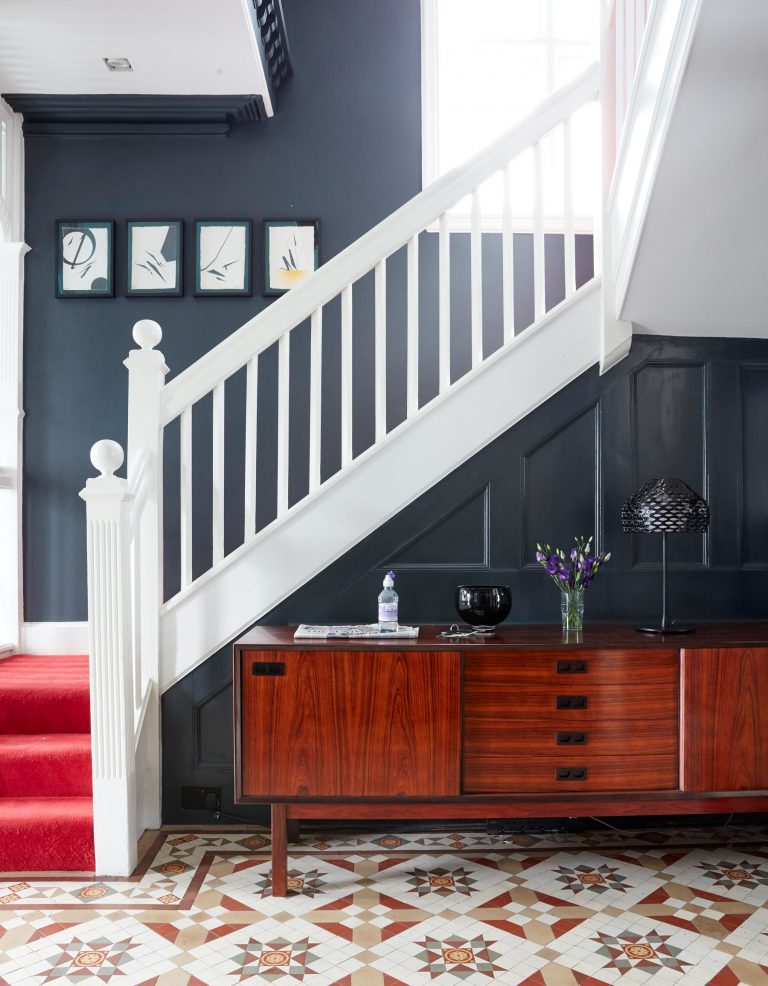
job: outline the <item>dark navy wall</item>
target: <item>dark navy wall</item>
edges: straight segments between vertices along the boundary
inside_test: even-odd
[[[659,537],[623,535],[620,520],[621,502],[651,477],[679,477],[708,499],[713,517],[709,534],[670,537],[670,612],[678,620],[765,619],[768,608],[768,474],[765,451],[765,423],[768,419],[768,341],[669,339],[635,337],[630,356],[602,378],[595,370],[586,373],[442,481],[270,613],[262,622],[274,625],[319,622],[372,621],[383,575],[389,567],[397,569],[401,620],[408,623],[450,623],[457,618],[452,604],[458,583],[504,583],[513,587],[511,622],[558,622],[559,602],[556,591],[533,558],[537,540],[567,546],[574,535],[595,533],[613,557],[586,593],[586,620],[647,621],[660,615]],[[163,700],[164,821],[204,821],[205,817],[179,809],[179,787],[184,784],[223,786],[225,807],[232,807],[231,648],[227,646],[169,690]]]
[[[25,616],[27,620],[80,620],[86,617],[84,508],[76,494],[93,471],[88,459],[90,445],[103,436],[125,442],[127,378],[122,362],[132,345],[130,329],[137,318],[155,317],[164,328],[162,348],[173,374],[179,372],[268,303],[260,294],[262,254],[258,235],[254,259],[255,291],[252,299],[192,299],[192,223],[186,228],[186,296],[181,299],[125,299],[125,219],[133,218],[319,217],[322,257],[329,258],[421,189],[419,0],[398,0],[397,4],[360,3],[355,0],[285,0],[284,6],[295,76],[281,88],[278,116],[268,121],[234,127],[226,140],[184,139],[28,139],[26,150],[26,238],[32,250],[27,259],[25,349]],[[54,297],[54,221],[58,218],[113,218],[117,220],[116,299],[56,301]]]
[[[161,350],[175,375],[270,302],[262,297],[261,218],[310,217],[321,221],[321,259],[327,260],[421,189],[419,0],[400,0],[395,4],[360,3],[355,0],[286,0],[285,12],[295,75],[281,88],[277,117],[264,122],[234,126],[226,140],[190,138],[30,138],[27,142],[27,240],[32,249],[27,261],[25,368],[25,619],[35,621],[81,620],[86,618],[84,506],[77,496],[91,470],[87,454],[93,442],[106,437],[125,443],[127,375],[122,362],[132,344],[130,330],[137,318],[154,317],[164,328]],[[54,223],[56,219],[116,219],[116,299],[62,301],[54,298]],[[193,299],[193,218],[256,218],[253,299]],[[185,219],[185,296],[181,299],[125,299],[126,219]],[[373,441],[373,283],[370,274],[355,285],[354,366],[355,454]],[[276,346],[260,358],[259,395],[257,527],[265,526],[275,516],[276,404]],[[193,573],[196,577],[211,564],[210,506],[211,400],[201,399],[193,411],[194,453]],[[242,537],[244,373],[227,382],[225,545],[231,551]],[[339,305],[332,303],[324,311],[322,477],[340,468]],[[306,471],[309,339],[306,325],[292,334],[290,501],[307,493]],[[402,250],[388,264],[389,426],[393,427],[405,416],[405,270]],[[437,390],[436,235],[424,233],[421,244],[421,400],[427,401]],[[459,377],[470,365],[468,235],[456,235],[452,244],[452,374]],[[166,430],[165,575],[166,597],[178,590],[178,421]],[[484,244],[484,333],[487,353],[501,344],[500,236],[488,236]],[[532,237],[515,235],[516,325],[529,325],[533,314]],[[547,308],[563,298],[563,237],[545,237]],[[577,285],[592,276],[591,237],[577,237]]]

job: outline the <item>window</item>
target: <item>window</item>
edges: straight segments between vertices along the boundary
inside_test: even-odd
[[[598,52],[600,8],[597,0],[422,0],[423,90],[423,181],[425,186],[472,156],[535,108],[549,94],[569,82],[595,60]],[[597,192],[595,178],[599,172],[599,112],[591,106],[574,125],[572,140],[574,151],[574,208],[583,225],[589,222]],[[557,228],[558,213],[562,214],[562,136],[557,130],[543,142],[544,168],[544,208],[547,228]],[[529,225],[533,207],[533,165],[524,156],[514,165],[513,196],[518,229]],[[483,189],[482,200],[485,229],[500,222],[502,188],[500,178]],[[461,228],[468,219],[469,207],[464,203],[452,212],[452,228]]]

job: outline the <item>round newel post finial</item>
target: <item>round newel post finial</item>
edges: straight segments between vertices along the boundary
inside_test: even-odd
[[[91,447],[90,458],[92,464],[102,476],[111,477],[118,468],[124,463],[124,453],[122,447],[116,441],[104,439],[97,442]]]
[[[132,334],[135,342],[140,346],[142,350],[152,350],[158,345],[162,338],[162,330],[160,325],[156,321],[148,319],[142,319],[135,323]]]

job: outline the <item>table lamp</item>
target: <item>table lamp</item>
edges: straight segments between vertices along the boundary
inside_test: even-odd
[[[660,624],[635,628],[642,633],[688,633],[694,630],[693,626],[676,624],[667,619],[667,534],[688,533],[698,533],[706,531],[709,525],[710,512],[708,504],[682,480],[666,478],[652,480],[640,488],[623,504],[621,513],[623,530],[628,533],[660,533],[662,537],[662,616]]]

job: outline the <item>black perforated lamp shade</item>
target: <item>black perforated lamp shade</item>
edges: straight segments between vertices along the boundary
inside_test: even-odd
[[[652,480],[635,492],[622,506],[622,523],[624,531],[628,533],[662,534],[662,619],[660,624],[636,628],[642,632],[653,633],[677,633],[692,632],[694,628],[669,621],[667,615],[667,534],[690,533],[702,533],[708,529],[710,516],[709,505],[682,480],[665,478]]]

